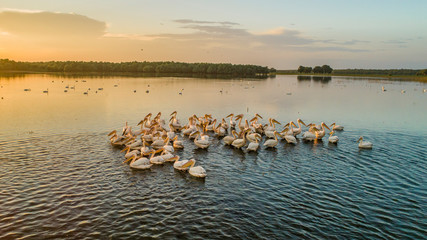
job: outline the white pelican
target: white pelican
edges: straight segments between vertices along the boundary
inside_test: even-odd
[[[298,118],[297,120],[298,126],[298,128],[296,128],[297,126],[292,122],[294,124],[292,125],[296,127],[292,129],[293,130],[293,134],[295,137],[302,132],[302,128],[301,124],[304,124],[302,125],[307,126],[302,120]]]
[[[132,160],[129,165],[131,168],[136,169],[147,169],[151,167],[152,165],[150,162],[150,160],[144,157],[138,158],[134,155],[132,156],[123,162],[125,163],[131,160]]]
[[[269,119],[269,124],[264,130],[265,135],[269,138],[274,138],[275,136],[274,132],[276,131],[275,126],[276,123],[280,125],[280,121],[279,123],[277,120],[270,118]]]
[[[181,130],[182,126],[178,119],[176,118],[177,112],[175,111],[170,115],[172,116],[170,120],[170,122],[174,128],[175,129],[179,130],[180,128]]]
[[[114,146],[121,146],[133,140],[133,139],[126,136],[118,136],[116,130],[114,130],[107,135],[110,136],[110,143]]]
[[[205,149],[209,147],[210,143],[209,140],[203,139],[202,139],[200,135],[201,135],[199,131],[194,132],[196,133],[192,133],[192,135],[195,135],[194,141],[195,145],[199,148]]]
[[[326,132],[325,127],[330,131],[332,130],[323,122],[321,124],[321,128],[323,129],[316,131],[316,137],[317,139],[321,139],[325,136]]]
[[[241,124],[243,118],[243,114],[240,114],[236,116],[235,117],[236,122],[238,119],[239,121],[240,122],[236,123],[237,127],[241,130],[239,131],[243,131],[245,127],[245,126]]]
[[[277,138],[278,132],[276,131],[274,131],[274,139],[269,139],[264,142],[263,146],[265,146],[267,148],[273,148],[278,144],[278,140]]]
[[[289,131],[289,128],[286,128],[281,132],[279,134],[280,137],[281,135],[282,139],[285,139],[287,143],[297,144],[297,141],[294,135],[290,135],[286,133]]]
[[[165,140],[166,143],[165,144],[163,147],[163,149],[171,153],[175,152],[174,151],[174,147],[171,145],[170,144],[170,143],[168,136]]]
[[[146,143],[144,139],[143,142],[141,149],[140,148],[141,155],[146,156],[148,156],[150,154],[151,150],[150,148],[146,146]]]
[[[159,149],[163,148],[163,147],[166,143],[166,142],[170,140],[166,139],[164,141],[161,137],[160,139],[158,139],[154,141],[153,142],[151,145],[151,147],[155,149]]]
[[[257,137],[259,137],[261,138],[261,135],[258,133],[254,132],[251,132],[246,135],[246,139],[251,142],[259,141],[257,139]]]
[[[174,138],[176,134],[175,135],[175,130],[173,126],[171,125],[173,124],[169,124],[169,131],[167,133],[167,137],[169,137],[169,139],[173,139]]]
[[[331,129],[334,131],[340,131],[344,129],[344,127],[340,125],[336,125],[335,121],[334,123],[333,123],[329,126],[333,128]]]
[[[225,136],[223,139],[225,145],[231,145],[233,141],[237,138],[237,134],[235,130],[232,130],[232,135]]]
[[[229,118],[230,116],[230,126],[231,128],[235,128],[236,122],[233,120],[234,114],[232,113],[230,114],[225,118]]]
[[[179,160],[179,156],[178,155],[176,161],[175,161],[173,166],[175,169],[184,171],[189,169],[194,160],[195,159],[185,160]]]
[[[197,129],[196,125],[195,120],[198,118],[194,116],[196,115],[194,115],[189,118],[189,122],[185,128],[185,129],[186,130],[182,131],[183,135],[189,135],[193,132],[197,130]]]
[[[332,143],[337,143],[339,140],[338,136],[332,135],[336,132],[334,131],[332,131],[329,133],[330,135],[328,139],[329,142]]]
[[[136,150],[141,148],[143,143],[143,141],[141,140],[136,140],[138,141],[130,142],[126,145],[129,146],[131,150]]]
[[[216,136],[220,136],[220,137],[225,135],[227,133],[227,129],[224,126],[224,120],[221,124],[220,122],[217,127],[214,127],[214,132],[218,135]]]
[[[372,143],[367,141],[363,142],[363,137],[360,137],[358,140],[359,144],[359,148],[362,148],[371,149],[373,145]]]
[[[316,131],[317,133],[318,129],[315,127],[311,128],[310,126],[310,129],[307,131],[303,133],[302,138],[303,140],[308,141],[313,141],[317,139]]]
[[[173,139],[173,147],[176,149],[180,149],[184,148],[183,142],[179,140],[178,141],[178,136],[175,136]]]
[[[194,167],[196,160],[193,159],[192,163],[188,171],[192,176],[197,177],[203,178],[207,176],[207,174],[204,168],[200,166]]]
[[[227,122],[226,122],[224,118],[222,118],[222,127],[227,130],[228,128],[229,127]]]
[[[121,152],[125,152],[126,151],[125,157],[126,159],[134,155],[136,155],[134,156],[140,155],[140,151],[138,150],[136,150],[130,151],[130,147],[128,146],[126,147],[122,150],[121,151]]]
[[[165,150],[161,153],[161,155],[165,162],[175,162],[177,156],[176,156],[169,152]]]
[[[214,119],[211,124],[207,125],[206,127],[206,131],[214,131],[215,129],[215,125],[217,120],[215,119]]]
[[[259,135],[255,135],[255,141],[253,142],[251,141],[248,146],[247,149],[247,151],[257,151],[257,150],[259,146],[259,142],[257,141],[262,139],[261,135],[257,134]]]
[[[256,113],[254,118],[251,119],[250,122],[252,126],[255,130],[255,132],[260,133],[258,134],[263,134],[263,127],[261,123],[258,123],[258,118],[264,119],[260,116],[260,115]]]
[[[166,160],[162,157],[164,156],[154,156],[155,154],[160,152],[164,150],[162,149],[160,149],[155,151],[153,150],[151,151],[150,162],[150,163],[155,164],[163,164],[165,161]]]
[[[246,130],[241,132],[239,138],[237,138],[230,144],[236,148],[240,148],[246,145],[246,138],[245,134],[250,130]]]

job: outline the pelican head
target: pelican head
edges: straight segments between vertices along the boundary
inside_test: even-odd
[[[295,126],[293,127],[297,127],[297,126],[292,120],[289,124]]]
[[[298,118],[297,121],[298,122],[302,124],[307,127],[307,126],[302,120]]]
[[[331,127],[337,124],[335,122],[331,124],[330,127]]]
[[[127,146],[124,148],[119,152],[124,152],[130,149],[130,146]]]
[[[243,114],[240,114],[235,116],[235,120],[242,119],[243,118]]]
[[[331,137],[335,132],[336,131],[332,131],[328,134],[330,134]]]
[[[170,116],[176,115],[177,113],[177,111],[175,111],[171,113]]]
[[[133,159],[137,158],[135,157],[137,156],[133,155],[124,161],[122,162],[125,163],[126,163],[132,160]]]
[[[200,131],[196,131],[190,134],[191,138],[192,136],[196,136],[196,135],[200,134]]]
[[[272,119],[272,122],[280,125],[282,124],[275,119]]]
[[[322,121],[321,126],[327,127],[326,128],[330,131],[332,130],[323,122]]]
[[[140,121],[137,125],[138,126],[144,123],[147,119],[145,117],[144,119]]]
[[[187,160],[189,161],[183,165],[182,168],[190,167],[190,166],[195,164],[196,160],[194,159],[189,159],[191,160]]]
[[[289,128],[287,127],[285,127],[282,131],[281,133],[285,133],[289,131]]]
[[[148,113],[145,117],[146,118],[150,118],[152,115],[152,113]]]
[[[118,131],[114,130],[111,132],[106,136],[111,136],[118,133],[116,132]]]
[[[363,140],[363,139],[362,135],[358,140],[357,142],[359,142]]]

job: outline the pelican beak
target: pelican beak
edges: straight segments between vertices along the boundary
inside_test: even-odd
[[[171,158],[170,159],[170,160],[177,161],[179,160],[179,156],[175,156]]]
[[[284,124],[284,128],[288,127],[290,124],[288,122],[285,126]]]
[[[138,126],[142,124],[144,124],[142,123],[146,120],[144,119],[140,121],[137,125]]]
[[[325,127],[330,131],[332,130],[325,124],[324,123],[324,127]]]
[[[191,165],[193,162],[194,161],[190,160],[188,162],[183,165],[182,164],[182,168],[185,168],[191,166]]]
[[[232,113],[230,114],[225,118],[232,117],[235,115]]]
[[[135,155],[134,155],[130,157],[124,161],[122,162],[125,163],[126,163],[135,158]]]
[[[257,117],[252,118],[249,122],[253,122],[253,121],[257,120]]]
[[[294,127],[296,127],[298,126],[293,122],[292,123]]]
[[[170,116],[175,115],[173,114],[177,114],[177,112],[175,111],[171,113]]]
[[[126,147],[119,152],[124,152],[130,148],[128,145],[127,147]]]
[[[307,127],[307,125],[301,120],[299,120],[300,123]]]
[[[115,132],[116,134],[116,130],[114,130],[107,135],[108,136],[110,136],[114,134]]]
[[[262,119],[264,119],[257,113],[256,112],[256,117],[258,117]]]
[[[273,122],[277,124],[281,125],[281,123],[274,119],[273,118]]]

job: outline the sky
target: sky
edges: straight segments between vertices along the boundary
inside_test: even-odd
[[[364,0],[354,1],[332,0],[291,0],[266,0],[262,1],[248,0],[218,0],[214,1],[198,0],[124,0],[120,1],[104,0],[0,0],[0,59],[6,58],[18,61],[108,61],[114,62],[133,61],[166,61],[253,64],[283,69],[297,69],[299,65],[312,66],[328,64],[335,69],[354,68],[379,69],[403,68],[422,69],[427,68],[427,0]]]

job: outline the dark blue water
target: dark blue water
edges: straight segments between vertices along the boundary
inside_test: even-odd
[[[414,122],[409,128],[404,121],[382,124],[388,117],[374,116],[371,124],[362,126],[360,119],[346,121],[344,116],[339,124],[345,125],[345,131],[336,134],[340,139],[338,145],[329,144],[325,136],[324,142],[308,143],[300,141],[295,146],[280,142],[276,149],[261,149],[256,153],[247,153],[223,145],[222,141],[212,136],[212,145],[206,150],[197,150],[192,142],[184,138],[185,148],[176,153],[183,158],[193,158],[209,173],[205,180],[193,178],[187,173],[177,171],[168,163],[143,171],[132,170],[122,162],[124,158],[120,150],[110,146],[106,134],[115,128],[119,130],[127,118],[131,124],[137,123],[149,111],[141,111],[128,102],[130,93],[114,99],[106,92],[98,97],[89,96],[79,104],[79,99],[87,96],[76,94],[70,97],[75,103],[47,101],[55,97],[51,86],[48,97],[37,92],[33,89],[21,102],[34,99],[33,109],[27,108],[27,115],[12,107],[20,101],[1,103],[2,111],[8,111],[8,121],[3,118],[0,136],[0,239],[137,239],[147,237],[165,239],[216,239],[223,238],[246,239],[287,239],[292,238],[315,239],[425,239],[427,235],[426,130],[421,128],[426,124]],[[362,135],[374,144],[373,150],[359,150],[356,140]],[[307,122],[326,121],[340,114],[326,114],[302,118]],[[156,92],[152,90],[151,111],[157,113],[165,103],[156,104]],[[418,100],[426,96],[419,92],[409,100],[422,107],[427,103]],[[224,105],[214,117],[225,117],[233,106]],[[186,107],[187,111],[203,112],[200,101]],[[361,85],[360,91],[369,92],[369,84],[348,80],[347,84]],[[276,118],[282,122],[295,118],[288,113],[280,113]],[[165,107],[164,116],[169,115],[168,108],[185,108],[181,105]],[[266,113],[269,109],[255,108],[248,110]],[[16,92],[4,101],[27,93]],[[189,116],[179,112],[178,116],[184,122]],[[257,82],[257,88],[272,82]],[[220,108],[219,106],[206,104],[206,108]],[[19,83],[2,84],[7,88]],[[276,104],[265,100],[267,106]],[[140,98],[147,97],[140,90]],[[408,118],[417,118],[414,113]],[[107,79],[108,84],[116,80]],[[233,82],[235,88],[240,83]],[[365,113],[359,118],[367,118]],[[400,96],[397,90],[394,97]]]

